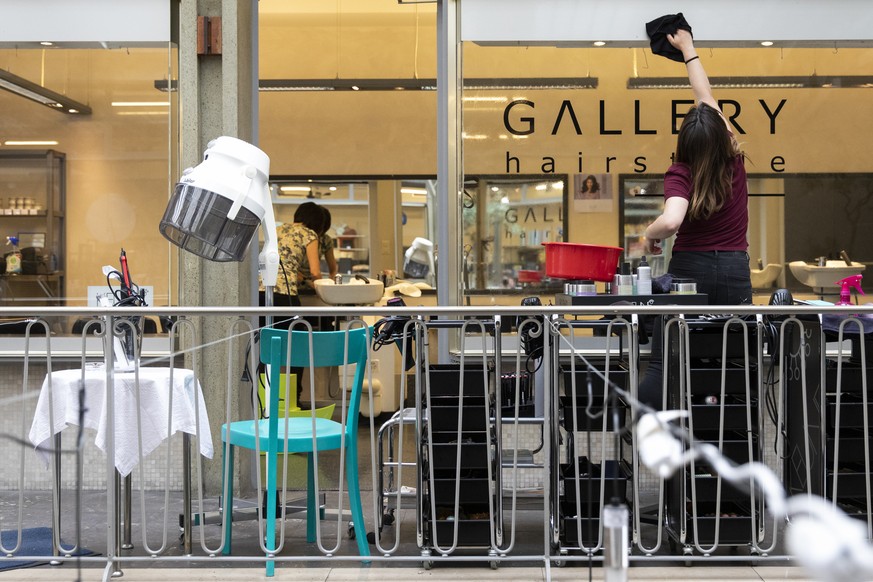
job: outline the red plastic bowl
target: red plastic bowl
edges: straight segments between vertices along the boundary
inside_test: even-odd
[[[517,275],[518,282],[542,282],[543,273],[541,271],[533,270],[518,270]]]
[[[541,244],[545,247],[546,265],[545,270],[547,276],[560,279],[589,280],[608,282],[613,280],[620,256],[624,249],[619,247],[604,246],[574,243],[550,242]]]

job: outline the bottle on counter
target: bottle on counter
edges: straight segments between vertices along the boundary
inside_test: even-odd
[[[624,262],[621,269],[621,274],[619,275],[618,288],[618,295],[628,296],[633,294],[633,282],[631,272],[631,267],[629,262]]]
[[[651,268],[647,262],[646,256],[643,256],[637,268],[637,295],[652,295],[652,289]]]

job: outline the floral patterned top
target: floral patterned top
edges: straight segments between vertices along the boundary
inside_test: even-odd
[[[298,295],[298,275],[301,271],[301,267],[306,261],[306,247],[312,242],[318,239],[316,232],[299,223],[286,223],[277,228],[277,238],[281,265],[278,275],[275,292],[290,295]]]
[[[335,241],[331,236],[325,233],[318,239],[318,247],[319,257],[323,257],[326,256],[327,252],[335,249],[336,245]],[[300,272],[302,276],[302,280],[301,282],[310,287],[314,288],[313,279],[308,259],[305,256],[303,262]]]

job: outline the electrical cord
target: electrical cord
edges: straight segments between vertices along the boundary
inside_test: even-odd
[[[393,345],[395,341],[405,339],[407,334],[405,332],[405,323],[411,319],[409,316],[389,316],[379,320],[374,324],[373,331],[373,338],[372,347],[373,351],[377,351],[387,345]]]
[[[773,450],[775,455],[779,458],[784,460],[786,457],[779,452],[779,446],[780,438],[787,439],[787,433],[784,429],[780,431],[778,430],[779,422],[778,397],[777,392],[780,382],[775,376],[775,371],[778,364],[778,348],[779,334],[775,324],[772,320],[766,319],[764,323],[764,334],[767,342],[770,347],[770,364],[768,367],[767,375],[763,381],[765,392],[765,409],[769,418],[778,431],[773,442]]]
[[[115,300],[115,306],[133,306],[135,307],[148,306],[145,299],[146,291],[142,289],[131,280],[130,287],[126,287],[123,283],[117,288],[113,288],[112,281],[113,278],[123,281],[121,272],[114,270],[109,270],[106,275],[107,285]]]
[[[264,405],[260,397],[259,386],[264,385],[266,394],[266,388],[269,384],[269,378],[266,372],[266,365],[259,361],[254,374],[257,378],[257,384],[249,368],[249,359],[253,348],[255,344],[259,343],[260,337],[260,331],[257,331],[252,334],[249,342],[247,342],[246,347],[243,364],[243,371],[241,377],[241,381],[249,383],[251,397],[257,404],[257,408],[258,418],[265,418],[264,409]],[[264,380],[265,384],[261,384],[261,373],[263,369]]]

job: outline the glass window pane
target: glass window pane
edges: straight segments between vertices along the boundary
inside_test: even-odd
[[[3,275],[0,302],[13,305],[84,305],[95,300],[88,293],[89,287],[108,285],[101,268],[106,264],[119,268],[120,249],[125,248],[134,282],[155,290],[146,300],[152,305],[166,305],[175,300],[170,247],[156,229],[177,174],[177,95],[167,91],[168,79],[176,79],[176,47],[80,48],[56,44],[50,48],[0,48],[2,66],[20,78],[84,105],[83,110],[73,114],[35,101],[12,91],[0,91],[0,109],[4,127],[0,181],[0,233],[4,237],[20,233],[45,233],[45,246],[37,253],[35,279]],[[67,331],[70,322],[58,322],[59,331]],[[16,213],[19,208],[37,213],[23,216]]]

